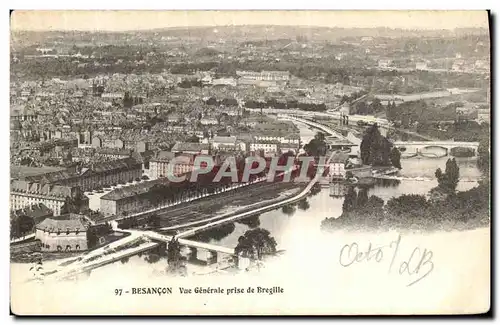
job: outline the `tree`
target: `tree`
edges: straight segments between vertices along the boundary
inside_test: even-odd
[[[477,163],[478,167],[483,173],[485,177],[485,178],[489,178],[490,160],[490,143],[489,134],[486,135],[488,136],[484,136],[480,139],[478,149],[478,158]]]
[[[383,110],[384,107],[383,106],[380,100],[381,99],[375,98],[369,106],[370,106],[369,112],[370,110],[371,112],[372,113],[379,112]]]
[[[391,198],[386,204],[387,212],[393,215],[397,216],[408,213],[412,213],[423,208],[427,207],[429,204],[425,196],[421,195],[417,195],[411,194],[409,195],[405,194],[395,198]]]
[[[151,189],[148,194],[147,198],[152,206],[157,206],[159,205],[166,200],[171,199],[173,195],[173,192],[171,187],[164,184],[155,184]]]
[[[167,270],[167,274],[176,275],[185,275],[186,270],[180,250],[180,245],[177,240],[177,239],[173,238],[168,244],[167,251],[167,259],[168,265]]]
[[[318,132],[315,136],[309,143],[304,146],[304,150],[309,154],[316,157],[320,156],[324,156],[326,153],[327,148],[324,134],[320,132]]]
[[[238,220],[237,222],[248,226],[250,228],[258,228],[260,225],[260,218],[259,220],[260,215],[255,215],[250,217]]]
[[[366,131],[363,137],[360,147],[361,157],[363,164],[367,165],[380,166],[386,166],[390,164],[389,158],[392,145],[385,137],[381,135],[376,123],[369,127]]]
[[[401,163],[400,158],[401,160],[401,154],[399,150],[395,147],[392,148],[390,155],[390,159],[392,166],[397,167],[395,168],[401,169]]]
[[[84,203],[83,193],[79,192],[73,197],[69,197],[68,195],[65,199],[65,202],[61,208],[61,214],[66,214],[73,213],[78,214],[82,211]]]
[[[274,238],[270,234],[268,230],[261,228],[257,228],[246,231],[244,235],[239,237],[237,246],[235,248],[235,253],[244,257],[260,260],[262,259],[264,255],[274,254],[276,251],[277,244]]]
[[[392,104],[391,102],[388,102],[386,110],[386,116],[389,121],[394,122],[397,120],[398,114],[398,113],[395,102],[393,100]]]
[[[459,168],[456,162],[455,158],[447,160],[444,174],[440,168],[436,169],[435,175],[438,181],[438,186],[443,190],[454,193],[458,184],[459,178]]]
[[[376,135],[375,133],[379,131],[376,129],[375,125],[367,129],[362,139],[360,146],[360,152],[362,163],[366,165],[370,164],[371,160],[370,158],[373,139]]]
[[[353,186],[349,186],[348,190],[344,197],[343,207],[342,205],[343,212],[347,212],[351,211],[356,207],[357,203],[357,195],[355,190]]]
[[[363,188],[358,192],[357,199],[357,206],[360,207],[364,207],[368,202],[368,192],[367,188]]]
[[[34,220],[30,217],[26,215],[22,214],[23,215],[17,215],[11,214],[10,222],[11,228],[11,238],[16,238],[21,237],[32,232],[33,232],[33,228],[35,225]]]
[[[187,142],[195,143],[199,143],[199,137],[195,135],[193,135],[189,137],[186,141]]]
[[[147,222],[150,227],[157,228],[161,226],[161,219],[159,215],[155,213],[148,217],[148,222]]]
[[[305,211],[309,209],[310,207],[310,205],[307,199],[308,198],[305,198],[301,200],[298,203],[298,208],[301,210]]]
[[[369,115],[371,112],[370,108],[366,103],[365,101],[361,100],[355,104],[355,108],[356,114],[363,115]]]
[[[383,207],[385,202],[384,201],[383,199],[374,195],[372,195],[368,200],[366,206],[371,209],[379,209]]]
[[[133,106],[133,99],[130,95],[130,92],[126,91],[128,92],[125,92],[123,100],[123,106],[128,108]]]
[[[289,204],[282,206],[282,212],[287,215],[290,216],[294,214],[296,210],[294,205],[290,204]]]

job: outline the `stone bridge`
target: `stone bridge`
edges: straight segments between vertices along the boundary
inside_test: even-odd
[[[402,153],[403,157],[421,156],[428,157],[434,157],[436,158],[450,156],[459,156],[455,151],[462,149],[463,150],[471,150],[471,156],[477,156],[477,151],[479,144],[479,142],[432,141],[405,142],[401,141],[397,141],[393,143]]]

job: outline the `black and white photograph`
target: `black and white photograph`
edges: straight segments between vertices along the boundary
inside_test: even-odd
[[[487,10],[451,11],[345,11],[326,10],[266,11],[12,10],[10,19],[10,309],[14,315],[399,315],[480,314],[490,311],[490,192],[491,70],[490,14]]]

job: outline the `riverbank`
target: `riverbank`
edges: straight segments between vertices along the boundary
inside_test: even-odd
[[[340,217],[327,218],[321,222],[321,229],[326,231],[337,230],[360,231],[372,230],[380,231],[395,230],[404,232],[462,231],[485,227],[489,227],[491,223],[489,195],[490,188],[488,183],[479,183],[479,185],[465,191],[451,192],[439,187],[434,188],[424,195],[406,194],[385,201],[376,195],[369,196],[367,191],[362,189],[357,192],[351,187],[345,197]]]

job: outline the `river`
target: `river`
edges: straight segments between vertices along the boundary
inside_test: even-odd
[[[249,220],[234,223],[234,231],[230,228],[225,237],[218,239],[210,239],[210,243],[231,248],[236,246],[240,236],[253,227],[257,226],[269,230],[278,243],[278,249],[287,251],[295,246],[298,238],[306,238],[317,236],[320,231],[321,221],[328,217],[337,217],[341,215],[343,198],[331,197],[329,188],[323,187],[319,192],[309,196],[307,200],[309,207],[305,211],[294,206],[290,211],[282,208],[264,213]],[[440,168],[444,170],[447,158],[411,158],[402,160],[402,169],[398,175],[403,179],[396,186],[375,186],[369,190],[369,195],[376,195],[385,200],[405,194],[424,194],[437,185],[434,174],[436,169]],[[130,257],[127,263],[118,262],[93,271],[91,277],[105,277],[109,274],[128,272],[131,276],[137,276],[138,272],[145,272],[151,274],[159,274],[166,266],[166,261],[162,259],[156,263],[149,263],[144,256],[140,257]],[[461,177],[465,180],[459,182],[457,190],[468,190],[478,183],[470,180],[477,179],[481,176],[474,158],[457,158]],[[304,126],[299,126],[303,143],[307,143],[317,132]],[[201,268],[192,266],[190,270],[199,272]],[[407,180],[411,178],[423,178],[423,180]]]
[[[323,187],[320,191],[307,197],[308,207],[305,211],[295,206],[288,210],[282,208],[264,213],[258,216],[239,222],[235,222],[234,227],[229,227],[225,230],[225,234],[216,239],[209,239],[210,243],[232,248],[236,246],[239,236],[243,235],[247,230],[257,226],[267,229],[276,240],[279,250],[285,250],[296,249],[297,240],[303,238],[311,238],[320,236],[320,227],[321,221],[328,217],[339,217],[342,212],[343,197],[331,197],[329,187]],[[378,196],[385,200],[404,194],[424,194],[437,185],[434,174],[437,167],[444,170],[447,157],[443,158],[411,158],[402,160],[402,169],[398,176],[402,178],[397,185],[389,186],[376,186],[370,189],[368,194]],[[155,260],[148,260],[146,254],[142,256],[134,256],[123,262],[117,262],[92,271],[90,278],[104,281],[110,277],[120,273],[120,278],[160,276],[167,266],[165,259]],[[472,180],[480,178],[480,174],[474,158],[457,158],[462,180],[458,185],[458,190],[466,190],[473,187],[478,183]],[[303,143],[307,143],[317,132],[302,125],[300,129]],[[203,272],[203,267],[191,265],[187,267],[189,272]],[[12,265],[17,270],[30,267],[27,265]]]

